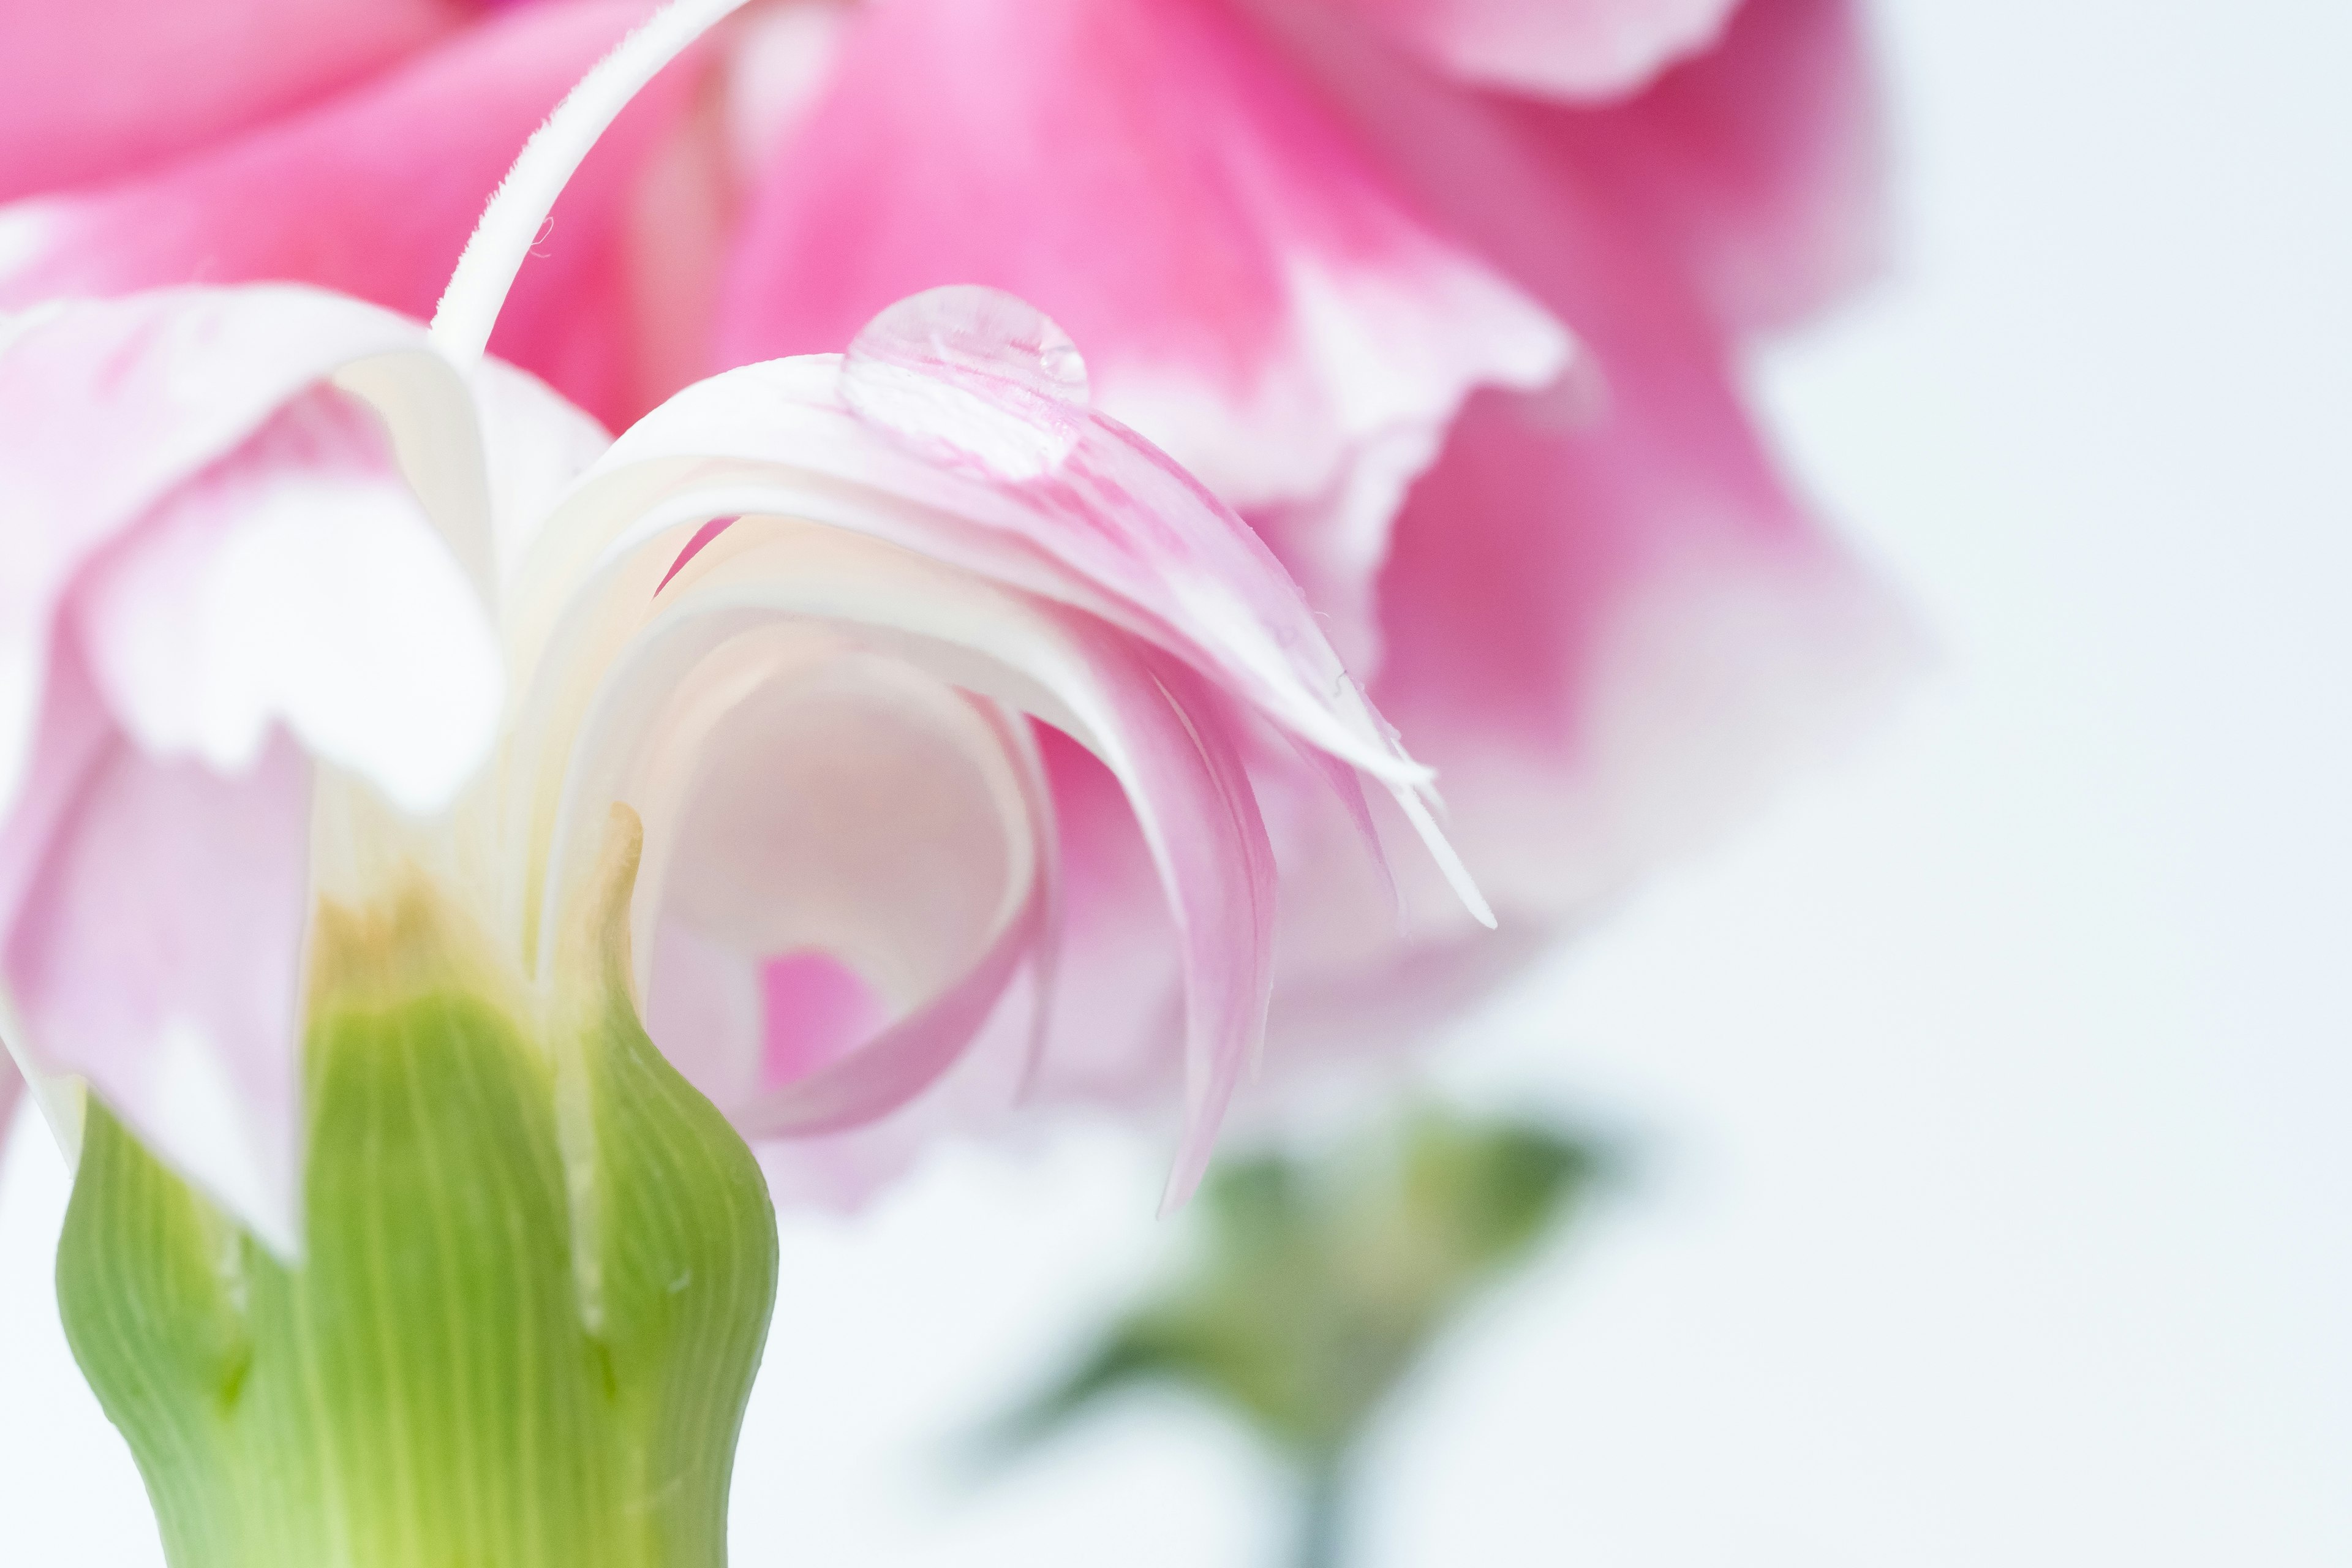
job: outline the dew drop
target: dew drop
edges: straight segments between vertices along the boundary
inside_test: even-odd
[[[1050,319],[1014,295],[977,285],[952,285],[914,295],[881,311],[855,338],[843,361],[840,387],[844,401],[854,413],[925,457],[1010,479],[1035,479],[1058,468],[1075,449],[1088,423],[1089,391],[1085,363],[1070,338]]]

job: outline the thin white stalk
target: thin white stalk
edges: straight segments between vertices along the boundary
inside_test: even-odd
[[[461,366],[479,360],[511,286],[559,195],[603,132],[655,75],[746,0],[673,0],[627,36],[576,85],[529,142],[485,210],[437,306],[430,331],[439,348]]]

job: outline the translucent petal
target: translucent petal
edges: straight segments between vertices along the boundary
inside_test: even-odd
[[[531,696],[521,754],[575,758],[543,840],[551,847],[546,887],[562,889],[588,853],[590,825],[605,801],[628,795],[630,775],[693,748],[664,728],[665,706],[684,694],[706,708],[697,724],[714,733],[733,711],[710,684],[733,658],[755,660],[734,675],[758,690],[774,679],[757,659],[823,663],[850,650],[1061,727],[1102,758],[1127,795],[1181,934],[1187,1012],[1187,1133],[1171,1193],[1196,1180],[1227,1097],[1255,1047],[1266,1007],[1274,866],[1240,758],[1235,713],[1186,668],[1102,623],[860,534],[802,521],[748,517],[713,541],[647,608],[628,573],[579,616],[549,669],[595,668],[604,653],[610,672],[594,689],[552,683]],[[990,947],[964,960],[973,990],[944,992],[952,1017],[898,1044],[924,1071],[889,1074],[894,1092],[919,1087],[944,1069],[1008,984],[1016,960],[1043,940],[1032,784],[1008,771],[993,787],[997,824],[1018,874],[999,884]],[[887,1098],[836,1081],[842,1100],[793,1113],[788,1125],[820,1131],[871,1111]],[[872,976],[879,956],[922,946],[901,898],[882,906],[898,912],[856,966]],[[902,834],[907,816],[852,795],[835,831]],[[992,887],[986,879],[959,880],[932,865],[930,900],[958,900]],[[675,789],[645,794],[649,844],[671,828],[661,803],[681,798]],[[759,738],[781,766],[789,759],[791,726],[774,725]],[[820,733],[810,740],[813,757],[839,756]],[[772,939],[787,946],[802,941],[801,929],[787,927]],[[830,930],[843,927],[838,907],[822,912]],[[780,790],[780,804],[811,793]],[[978,730],[970,754],[986,755]]]

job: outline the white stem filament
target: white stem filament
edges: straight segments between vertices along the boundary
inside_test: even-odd
[[[488,204],[439,302],[430,330],[438,347],[461,366],[479,361],[511,286],[559,195],[599,137],[651,79],[720,20],[743,5],[747,0],[673,0],[630,34],[573,88],[530,139]]]

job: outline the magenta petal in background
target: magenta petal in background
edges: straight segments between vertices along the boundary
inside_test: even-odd
[[[1592,110],[1561,110],[1549,117],[1548,132],[1560,156],[1611,189],[1614,205],[1654,232],[1674,252],[1730,331],[1782,326],[1817,311],[1866,279],[1883,260],[1885,239],[1884,144],[1877,90],[1855,0],[1745,0],[1715,48],[1666,72],[1646,91],[1621,105]]]
[[[645,14],[640,0],[586,0],[531,6],[478,26],[351,91],[120,183],[42,197],[0,213],[0,306],[61,294],[116,294],[174,284],[288,280],[332,288],[420,319],[430,314],[474,226],[522,143],[579,77]],[[672,124],[691,80],[684,71],[659,78],[596,149],[558,204],[543,243],[523,271],[491,343],[493,352],[539,374],[609,423],[621,423],[648,402],[637,363],[627,223],[650,149]]]
[[[1557,326],[1481,264],[1420,223],[1257,33],[1212,0],[901,0],[866,9],[849,29],[826,90],[752,190],[722,297],[719,349],[723,363],[835,349],[891,301],[941,284],[982,284],[1010,290],[1059,321],[1085,351],[1098,409],[1134,426],[1232,506],[1312,505],[1360,537],[1348,545],[1360,565],[1375,557],[1398,484],[1421,464],[1462,397],[1475,384],[1538,385],[1560,371],[1569,348]]]
[[[1739,0],[1293,0],[1348,13],[1387,32],[1437,67],[1470,83],[1568,99],[1594,100],[1636,90],[1667,63],[1706,47]]]
[[[82,1076],[163,1155],[256,1226],[274,1246],[291,1250],[299,1142],[298,987],[302,935],[308,918],[308,769],[291,743],[276,741],[244,775],[223,776],[192,762],[155,761],[117,736],[92,756],[5,932],[0,971],[46,1068]]]
[[[111,176],[304,106],[393,62],[461,26],[469,8],[457,0],[0,0],[0,39],[5,39],[5,89],[0,89],[0,199]]]
[[[1870,711],[1916,653],[1904,614],[1792,497],[1759,442],[1732,376],[1733,324],[1780,314],[1854,274],[1858,237],[1876,234],[1875,182],[1856,175],[1853,47],[1843,8],[1813,0],[1759,0],[1724,52],[1666,74],[1659,100],[1588,110],[1465,92],[1324,18],[1296,12],[1289,41],[1408,191],[1580,334],[1601,395],[1580,406],[1491,391],[1475,398],[1401,512],[1375,598],[1384,651],[1372,692],[1441,780],[1451,834],[1506,917],[1503,941],[1474,931],[1429,891],[1422,861],[1401,860],[1411,919],[1402,935],[1363,918],[1370,889],[1339,873],[1346,823],[1307,815],[1290,841],[1275,1037],[1348,1050],[1412,1040],[1540,944],[1532,939],[1600,908],[1642,872],[1718,828],[1788,767]],[[1811,87],[1824,86],[1820,132],[1735,135],[1741,113],[1772,104],[1794,114]],[[1645,160],[1656,179],[1627,178]],[[1744,200],[1708,205],[1717,188]]]
[[[23,322],[0,345],[0,468],[8,477],[0,497],[0,813],[7,808],[40,700],[59,602],[91,558],[193,476],[235,449],[304,388],[352,361],[416,346],[419,330],[380,310],[302,289],[162,293],[114,302],[81,302]],[[201,356],[206,370],[198,377],[188,364]]]

